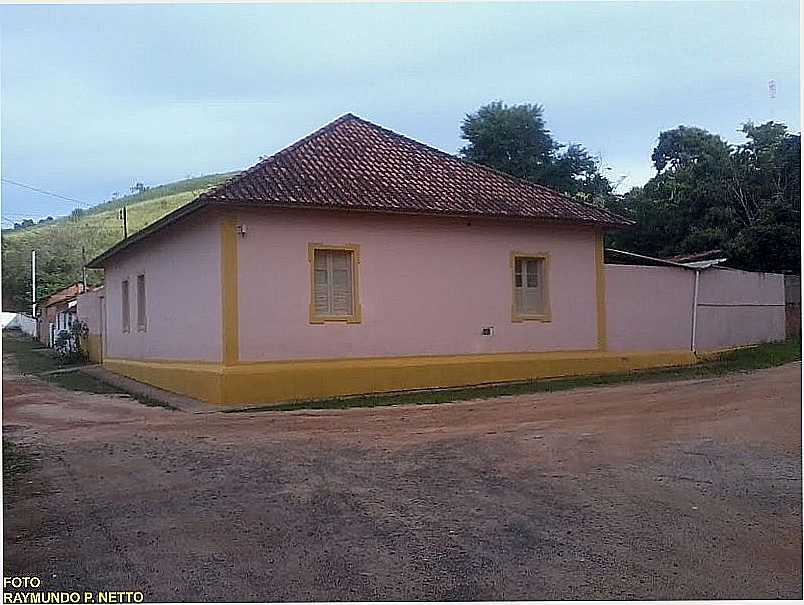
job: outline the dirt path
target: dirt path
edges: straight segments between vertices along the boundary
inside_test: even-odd
[[[5,507],[5,575],[19,572],[49,578],[49,590],[142,590],[148,600],[414,600],[660,598],[801,598],[801,365],[698,381],[628,385],[451,404],[312,412],[192,415],[155,408],[113,397],[69,392],[39,381],[4,375],[4,432],[39,458]]]

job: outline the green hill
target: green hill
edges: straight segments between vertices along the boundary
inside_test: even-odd
[[[151,188],[143,192],[108,201],[88,209],[75,211],[71,215],[22,229],[2,230],[2,307],[4,311],[31,310],[30,273],[31,251],[37,250],[37,294],[39,298],[81,279],[84,257],[87,261],[123,238],[123,228],[118,216],[119,207],[127,206],[129,236],[195,198],[198,194],[237,173],[224,173],[193,178]],[[102,278],[99,271],[90,271],[88,275],[89,283],[98,284]],[[82,257],[82,246],[85,251]]]

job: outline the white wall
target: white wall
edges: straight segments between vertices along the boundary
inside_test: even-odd
[[[698,328],[696,332],[696,347],[703,350],[777,341],[785,339],[785,308],[784,279],[783,275],[732,270],[709,270],[701,273],[699,292]]]
[[[6,312],[2,312],[0,315],[0,326],[3,329],[19,329],[24,333],[34,338],[36,334],[36,320],[32,317],[22,313]]]
[[[692,317],[695,271],[680,268],[621,265],[605,265],[609,350],[617,351],[678,350],[691,348]],[[785,336],[784,280],[782,275],[713,268],[700,272],[696,335],[696,350],[707,350],[783,340]]]

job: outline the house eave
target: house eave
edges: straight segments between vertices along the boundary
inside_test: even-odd
[[[632,224],[614,223],[599,221],[541,216],[523,216],[519,215],[440,211],[413,211],[406,209],[397,211],[387,208],[351,207],[340,205],[330,205],[302,203],[270,203],[260,200],[239,199],[235,200],[221,199],[202,195],[195,200],[165,216],[111,247],[88,262],[85,267],[93,269],[103,268],[109,260],[129,247],[171,224],[176,223],[204,207],[229,208],[243,207],[252,208],[345,212],[401,216],[411,216],[446,217],[451,218],[505,220],[520,222],[570,225],[595,228],[605,231],[614,231],[630,228]]]
[[[470,219],[506,220],[522,222],[574,225],[597,228],[608,231],[628,229],[634,226],[634,222],[623,223],[543,216],[534,215],[530,216],[525,215],[501,214],[443,211],[416,211],[408,209],[375,208],[363,206],[352,206],[328,204],[293,203],[243,199],[223,199],[207,198],[209,203],[221,208],[241,207],[294,210],[306,210],[336,212],[345,212],[400,216],[419,216]]]
[[[97,269],[104,268],[107,261],[132,245],[148,237],[154,233],[169,225],[179,221],[208,204],[204,199],[197,199],[177,209],[126,238],[122,240],[86,263],[86,268]]]

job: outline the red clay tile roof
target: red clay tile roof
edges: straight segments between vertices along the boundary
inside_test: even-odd
[[[61,302],[69,301],[75,298],[84,292],[84,287],[82,282],[76,282],[54,293],[41,297],[37,302],[37,307],[45,308]]]
[[[628,220],[597,207],[574,200],[555,191],[458,158],[351,115],[347,114],[199,197],[213,203],[247,203],[269,206],[340,209],[397,213],[524,218],[598,225],[608,227],[623,227],[632,224]]]
[[[367,211],[390,213],[509,218],[592,225],[604,228],[621,228],[633,225],[632,221],[597,207],[576,200],[552,190],[458,158],[351,115],[347,114],[223,183],[115,245],[87,263],[87,267],[100,268],[110,258],[130,245],[208,205],[244,204],[272,207]]]

